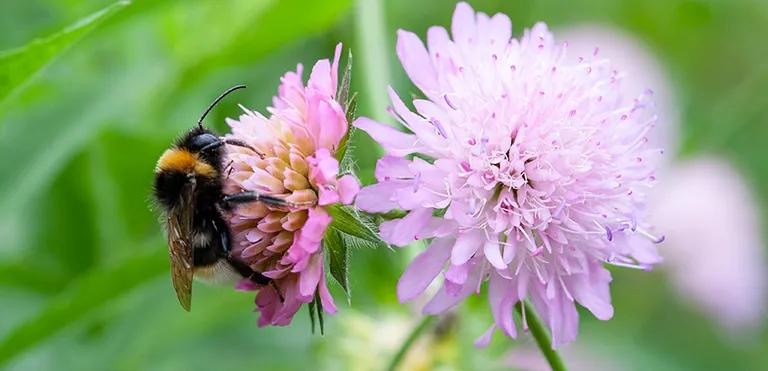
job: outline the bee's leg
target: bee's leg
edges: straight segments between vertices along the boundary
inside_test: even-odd
[[[246,278],[259,285],[266,285],[271,283],[272,279],[263,275],[262,273],[256,272],[247,264],[243,261],[229,254],[226,258],[232,267],[242,276]]]
[[[312,204],[291,202],[279,197],[273,196],[251,191],[246,191],[226,196],[222,199],[225,207],[243,203],[260,202],[269,205],[279,207],[302,208],[300,207],[312,206]]]
[[[225,179],[229,179],[230,176],[234,169],[234,168],[232,165],[234,161],[235,160],[230,160],[225,167],[225,169],[228,169],[227,172]]]
[[[259,285],[268,285],[272,286],[275,290],[281,302],[284,302],[285,300],[274,280],[270,278],[263,275],[262,273],[254,271],[245,263],[241,260],[234,257],[230,255],[227,259],[229,262],[242,276],[247,278],[251,281]]]

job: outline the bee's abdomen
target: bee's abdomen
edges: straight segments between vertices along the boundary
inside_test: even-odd
[[[194,266],[199,267],[211,265],[215,263],[222,258],[222,249],[219,242],[219,236],[216,236],[212,230],[199,230],[191,236],[191,240],[194,251]]]
[[[203,282],[214,285],[231,284],[236,282],[243,277],[240,273],[236,271],[226,259],[220,259],[212,264],[200,267],[196,267],[194,271],[194,277]]]

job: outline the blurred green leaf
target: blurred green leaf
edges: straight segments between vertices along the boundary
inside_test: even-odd
[[[342,238],[339,231],[332,227],[329,227],[323,238],[323,244],[329,256],[329,268],[331,276],[336,280],[346,293],[348,300],[350,296],[348,276],[348,266],[347,268],[349,254],[347,247]]]
[[[113,220],[98,220],[93,211],[94,200],[91,195],[89,177],[85,175],[74,177],[67,174],[87,174],[90,167],[88,157],[83,153],[79,153],[43,192],[47,198],[47,202],[39,205],[34,227],[47,233],[36,233],[28,238],[34,242],[35,248],[27,251],[27,253],[42,261],[53,258],[58,269],[72,277],[86,271],[100,259],[96,241],[96,223],[120,223]],[[73,217],[75,211],[77,216]]]
[[[357,212],[353,207],[336,204],[326,207],[326,209],[333,219],[329,226],[339,231],[362,240],[370,243],[374,246],[386,246],[386,242],[382,241],[377,232],[374,224],[363,215]]]
[[[392,49],[388,46],[390,39],[387,35],[386,24],[386,15],[381,0],[357,0],[355,24],[357,50],[360,50],[360,60],[366,72],[363,76],[364,92],[369,113],[372,118],[380,122],[386,122],[387,118],[386,109],[389,101],[386,87],[392,82],[389,63],[389,54]]]
[[[119,1],[89,16],[82,19],[61,31],[45,38],[35,40],[22,47],[0,53],[0,103],[8,97],[39,71],[64,51],[107,18],[127,6],[130,1]]]
[[[171,88],[167,97],[176,97],[186,90],[210,69],[214,66],[221,68],[246,63],[250,63],[266,54],[291,42],[298,38],[314,34],[325,30],[336,22],[351,6],[351,0],[329,0],[323,1],[301,0],[279,0],[254,16],[244,28],[228,39],[217,45],[214,53],[202,55],[181,72],[177,85]],[[242,48],[247,48],[247,52],[243,52]]]
[[[66,283],[66,277],[54,270],[43,266],[37,261],[26,260],[17,262],[5,262],[0,265],[0,286],[15,287],[33,291],[45,294],[51,294],[61,290]]]
[[[27,349],[45,340],[64,328],[76,322],[95,309],[123,295],[130,290],[166,271],[168,266],[165,249],[154,248],[147,252],[138,253],[131,258],[116,265],[97,268],[83,276],[63,292],[52,299],[42,310],[25,321],[9,332],[7,336],[0,341],[0,367],[4,364]],[[149,245],[157,247],[159,242],[155,241]]]

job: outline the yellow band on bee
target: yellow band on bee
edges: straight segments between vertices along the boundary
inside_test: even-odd
[[[200,160],[198,156],[186,150],[177,148],[172,148],[165,151],[160,158],[156,166],[155,172],[159,172],[163,170],[173,170],[188,173],[193,172],[204,176],[213,177],[217,175],[216,171],[211,165]]]

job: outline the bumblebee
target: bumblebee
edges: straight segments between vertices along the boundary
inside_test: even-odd
[[[238,140],[221,138],[203,126],[203,120],[219,101],[232,92],[246,86],[238,85],[227,90],[214,100],[198,121],[197,125],[182,136],[160,156],[155,169],[153,195],[162,212],[168,240],[172,282],[180,304],[186,311],[191,309],[192,277],[208,283],[230,282],[242,278],[248,278],[260,285],[270,284],[271,280],[231,254],[231,233],[223,214],[239,204],[253,202],[263,202],[276,207],[288,207],[289,203],[279,198],[254,192],[244,192],[225,196],[223,189],[225,145],[245,147],[257,153],[256,149]]]

